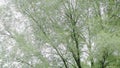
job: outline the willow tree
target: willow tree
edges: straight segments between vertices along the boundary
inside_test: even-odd
[[[23,0],[16,2],[16,3],[18,7],[21,12],[28,16],[28,19],[30,19],[34,34],[35,34],[36,41],[35,41],[39,48],[41,45],[46,43],[50,45],[56,52],[60,58],[65,67],[66,68],[73,66],[76,67],[81,68],[81,57],[80,57],[82,52],[81,51],[83,41],[84,43],[83,38],[82,33],[81,33],[80,32],[79,29],[80,26],[76,26],[81,24],[81,22],[79,20],[80,15],[79,11],[81,12],[82,9],[78,10],[79,7],[77,1],[55,1],[57,0],[52,1],[44,0],[46,1],[41,1],[37,0],[33,1],[32,0],[28,1],[21,1]],[[63,46],[65,48],[65,52],[64,54],[62,49],[59,49]],[[67,57],[67,55],[69,56],[71,57]],[[82,34],[80,35],[78,33]],[[60,48],[57,48],[59,47],[60,45]],[[57,63],[59,63],[58,61]],[[71,58],[73,59],[70,59]]]
[[[46,57],[43,59],[47,59],[49,63],[50,61],[50,66],[48,63],[48,67],[55,67],[76,68],[84,68],[85,66],[93,68],[97,67],[97,63],[100,68],[104,68],[108,66],[110,66],[111,65],[105,62],[110,62],[107,60],[112,60],[111,56],[116,56],[113,54],[115,50],[111,48],[118,43],[117,48],[119,44],[119,42],[118,41],[114,42],[110,42],[120,38],[117,36],[114,37],[111,31],[115,31],[116,32],[118,30],[114,30],[114,29],[118,28],[119,22],[119,8],[117,2],[120,2],[118,1],[112,1],[108,0],[104,1],[100,0],[90,0],[92,1],[82,0],[51,0],[53,1],[47,0],[43,0],[45,1],[39,0],[13,0],[13,2],[17,7],[20,12],[29,20],[32,30],[33,33],[35,37],[35,41],[34,42],[37,47],[37,48],[31,47],[30,50],[33,48],[33,52],[35,49],[37,50],[41,49],[42,46],[44,51],[45,50],[45,46],[54,50],[48,53],[51,54],[52,52],[52,56]],[[83,58],[84,53],[88,55],[87,58],[86,62]],[[19,36],[18,42],[24,39],[19,39],[20,38]],[[87,50],[83,49],[86,45]],[[47,58],[55,58],[51,60]],[[90,62],[90,66],[89,66],[87,62]],[[108,39],[112,39],[113,37],[113,40],[106,40]],[[19,43],[20,44],[25,41],[25,40]],[[114,7],[116,11],[113,11]],[[48,54],[42,54],[44,56]],[[111,12],[108,10],[113,10]],[[110,17],[114,18],[116,19],[110,19],[112,18]],[[119,30],[118,33],[114,33],[118,35]],[[40,58],[38,59],[42,59],[44,58]],[[113,23],[117,23],[117,25],[116,24]],[[115,25],[114,26],[114,27],[111,26]],[[22,44],[23,45],[27,43]],[[112,22],[113,24],[110,23]]]

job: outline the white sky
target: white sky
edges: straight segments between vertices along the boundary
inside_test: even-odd
[[[5,4],[5,0],[0,0],[0,6]]]

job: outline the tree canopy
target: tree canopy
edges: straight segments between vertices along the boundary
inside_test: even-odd
[[[12,54],[7,56],[11,57],[13,57],[8,59],[10,60],[10,61],[8,61],[1,58],[2,62],[0,62],[2,67],[4,66],[6,62],[10,63],[11,60],[12,62],[17,62],[20,66],[17,68],[119,68],[120,66],[120,34],[120,1],[118,0],[11,0],[7,5],[6,9],[10,9],[10,11],[8,11],[4,9],[1,13],[2,14],[1,18],[2,24],[4,28],[3,30],[7,32],[5,33],[4,34],[11,40],[6,40],[14,43],[14,47],[12,51],[16,51],[17,53],[13,52],[9,52]],[[0,56],[3,56],[4,48],[0,48],[3,50],[1,52],[0,50],[1,55]],[[1,29],[0,31],[0,36],[4,36],[3,35],[3,31]],[[12,66],[9,68],[13,68],[16,66],[12,65],[8,66]],[[11,45],[11,44],[4,44],[6,45],[12,46]],[[4,47],[3,44],[2,42],[1,47]],[[9,5],[13,6],[11,7],[7,6]]]

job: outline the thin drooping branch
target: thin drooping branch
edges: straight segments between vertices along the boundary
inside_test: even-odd
[[[34,66],[27,62],[23,60],[17,58],[17,61],[22,63],[26,64],[32,68],[34,67]]]

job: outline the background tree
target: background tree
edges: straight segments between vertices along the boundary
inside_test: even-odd
[[[8,29],[8,24],[4,25],[10,35],[11,38],[16,42],[17,48],[21,50],[24,55],[23,57],[14,57],[17,61],[23,63],[22,67],[26,67],[41,68],[39,67],[46,68],[97,68],[119,68],[119,49],[120,41],[119,43],[120,38],[119,33],[120,33],[119,29],[119,10],[120,6],[119,4],[120,0],[113,0],[115,1],[109,0],[104,0],[106,1],[100,0],[95,0],[97,1],[91,0],[92,1],[84,0],[51,0],[53,1],[47,0],[43,0],[45,1],[39,0],[12,0],[13,6],[15,6],[13,11],[17,11],[17,14],[19,11],[21,15],[24,15],[21,17],[25,17],[25,19],[21,18],[21,20],[27,20],[28,24],[25,26],[25,30],[22,32],[15,30],[11,29],[11,25]],[[18,20],[18,19],[13,18],[13,19]],[[32,62],[32,61],[36,61],[37,62]]]

